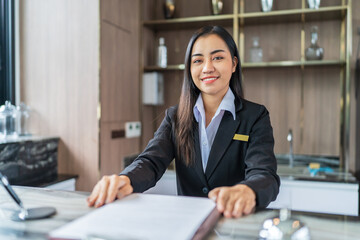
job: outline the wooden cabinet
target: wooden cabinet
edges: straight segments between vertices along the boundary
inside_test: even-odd
[[[140,121],[139,99],[139,80],[140,76],[139,61],[140,52],[139,48],[140,38],[140,0],[133,1],[113,0],[111,1],[100,1],[100,103],[101,107],[100,112],[100,175],[117,174],[121,172],[124,166],[123,161],[124,157],[135,154],[140,153],[140,138],[125,138],[125,136],[115,136],[114,132],[124,132],[126,122]]]
[[[143,143],[147,143],[161,121],[166,108],[178,102],[183,75],[185,49],[193,32],[203,25],[223,25],[233,36],[238,45],[241,59],[245,92],[245,98],[264,105],[268,108],[274,131],[276,153],[287,153],[289,148],[286,138],[290,127],[294,134],[294,151],[298,154],[323,155],[339,156],[344,167],[345,154],[348,150],[349,144],[347,135],[349,131],[349,100],[345,97],[349,94],[350,70],[350,54],[349,41],[351,41],[351,1],[334,0],[322,1],[319,9],[309,9],[305,0],[276,0],[272,12],[261,12],[260,1],[246,0],[225,0],[223,14],[215,16],[211,15],[209,1],[176,1],[175,19],[164,19],[162,12],[162,1],[142,1],[142,66],[143,72],[158,71],[163,73],[165,81],[165,105],[158,107],[142,106],[142,119],[144,123],[153,123],[144,126]],[[310,44],[310,28],[314,25],[319,27],[319,45],[324,48],[324,59],[320,61],[305,61],[305,50]],[[168,50],[168,68],[155,67],[155,50],[159,37],[164,37]],[[250,62],[249,52],[252,44],[251,39],[256,36],[260,38],[260,45],[263,51],[263,62],[257,63]]]
[[[359,216],[359,183],[355,182],[350,183],[342,182],[333,182],[311,181],[287,179],[281,179],[281,183],[279,195],[277,197],[276,201],[272,202],[268,207],[277,209],[282,208],[289,208],[293,210],[300,211],[334,214],[342,215]]]

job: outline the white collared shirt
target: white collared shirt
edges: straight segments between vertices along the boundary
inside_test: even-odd
[[[234,104],[235,97],[229,86],[228,90],[223,98],[217,110],[208,126],[206,128],[205,117],[205,111],[204,107],[201,93],[200,93],[193,109],[194,116],[199,125],[199,139],[201,152],[202,162],[204,172],[205,172],[210,152],[213,143],[218,129],[223,116],[225,111],[228,111],[232,113],[234,120],[236,119],[235,110],[235,102]]]

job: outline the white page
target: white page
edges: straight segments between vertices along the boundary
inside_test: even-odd
[[[192,238],[198,228],[215,207],[215,203],[211,200],[207,198],[203,198],[176,196],[170,196],[147,194],[132,194],[123,199],[104,206],[74,221],[69,223],[58,229],[51,232],[50,237],[57,238],[83,239],[90,235],[102,237],[105,239],[154,239],[158,240],[165,239],[176,239],[183,240]]]

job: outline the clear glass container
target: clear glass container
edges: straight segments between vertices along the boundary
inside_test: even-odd
[[[0,107],[0,137],[4,138],[9,137],[15,137],[17,136],[16,129],[16,122],[17,112],[15,106],[12,105],[10,101],[6,101],[5,104]]]
[[[261,47],[259,45],[259,37],[253,37],[252,48],[251,46],[250,53],[250,62],[262,62],[263,54]]]
[[[306,60],[321,60],[323,59],[324,49],[318,46],[318,27],[316,26],[312,26],[311,31],[311,45],[305,50],[305,54]]]
[[[270,12],[272,10],[273,4],[273,0],[261,0],[261,5],[263,13],[264,12]]]
[[[222,13],[223,7],[223,0],[210,0],[211,2],[211,11],[213,15],[218,15]]]
[[[289,209],[283,208],[279,210],[279,216],[275,216],[274,218],[267,219],[263,222],[262,227],[259,233],[259,239],[262,240],[270,240],[268,239],[275,240],[287,239],[296,240],[310,240],[311,238],[309,229],[304,223],[297,219],[291,216],[291,210]]]
[[[165,45],[165,39],[162,37],[160,37],[159,40],[159,45],[157,51],[157,65],[160,67],[166,68],[167,66],[167,47]]]
[[[308,6],[310,9],[318,9],[320,6],[320,2],[322,1],[318,0],[307,0]]]
[[[19,106],[17,106],[17,134],[20,136],[29,136],[31,135],[29,131],[30,111],[31,113],[30,109],[25,103],[21,102]]]

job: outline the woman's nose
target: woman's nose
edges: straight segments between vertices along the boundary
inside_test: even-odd
[[[207,60],[206,62],[205,60],[204,66],[202,71],[204,72],[202,73],[206,73],[213,72],[215,70],[214,66],[211,60]]]

